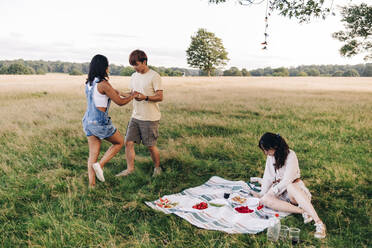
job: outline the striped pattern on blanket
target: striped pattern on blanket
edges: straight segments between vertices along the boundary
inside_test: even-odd
[[[223,196],[225,192],[231,192],[236,195],[246,198],[246,199],[253,198],[249,193],[250,190],[260,191],[260,187],[250,183],[246,183],[242,181],[230,181],[213,175],[206,183],[197,187],[187,189],[180,193],[169,195],[161,197],[167,199],[172,202],[178,202],[177,206],[170,208],[163,208],[157,205],[158,200],[151,202],[145,202],[149,207],[167,214],[174,214],[186,220],[197,227],[205,229],[222,231],[228,233],[247,233],[254,234],[262,231],[269,227],[271,218],[274,218],[275,213],[279,213],[280,217],[287,216],[289,213],[277,212],[265,207],[258,211],[255,208],[255,212],[247,214],[238,213],[234,208],[240,206],[229,200],[224,200]],[[208,203],[208,208],[203,210],[198,210],[191,207],[203,201]],[[209,204],[217,199],[220,202],[226,201],[226,205],[219,207]]]

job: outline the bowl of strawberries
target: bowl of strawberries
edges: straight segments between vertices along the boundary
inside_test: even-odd
[[[201,202],[197,204],[196,204],[192,207],[193,209],[202,210],[206,209],[208,208],[208,204],[205,202]]]

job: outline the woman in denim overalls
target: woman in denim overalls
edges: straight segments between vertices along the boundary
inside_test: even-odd
[[[88,139],[89,148],[88,169],[89,187],[95,187],[95,174],[100,181],[104,182],[103,167],[109,160],[113,158],[115,154],[119,152],[124,143],[123,137],[118,130],[114,127],[108,114],[111,100],[120,106],[124,105],[130,102],[139,93],[133,92],[130,94],[122,94],[113,88],[108,81],[108,77],[109,67],[107,58],[102,55],[95,55],[90,64],[88,78],[86,82],[85,90],[87,101],[87,109],[82,121],[84,131]],[[112,146],[108,149],[99,162],[97,160],[100,152],[101,140],[104,139],[112,143]],[[96,106],[95,98],[94,94],[99,94],[100,98],[107,99],[103,107]]]

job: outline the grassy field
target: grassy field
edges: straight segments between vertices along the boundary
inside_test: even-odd
[[[257,146],[258,139],[266,131],[279,132],[296,152],[299,159],[302,177],[313,195],[313,204],[329,229],[327,238],[320,241],[313,238],[314,225],[304,225],[301,215],[293,215],[283,220],[284,224],[301,228],[302,243],[297,247],[371,247],[372,193],[371,185],[372,143],[372,78],[164,78],[165,100],[161,105],[162,115],[158,145],[161,151],[161,165],[166,173],[155,179],[151,177],[153,167],[147,150],[142,146],[137,146],[136,174],[118,180],[114,175],[126,167],[124,148],[105,168],[106,183],[98,182],[95,190],[88,190],[86,162],[88,154],[87,140],[82,130],[81,121],[86,105],[84,93],[84,76],[50,75],[42,76],[0,76],[0,247],[284,247],[292,247],[289,243],[272,244],[266,241],[266,232],[255,235],[229,235],[224,233],[199,229],[177,216],[169,216],[156,212],[145,205],[144,201],[153,200],[161,195],[179,192],[189,187],[200,185],[214,175],[233,180],[248,180],[252,176],[262,176],[265,158]],[[133,108],[130,104],[122,107],[113,106],[110,111],[113,122],[123,134]],[[111,82],[117,88],[123,91],[127,89],[129,78],[112,77]],[[102,152],[110,145],[104,141]]]

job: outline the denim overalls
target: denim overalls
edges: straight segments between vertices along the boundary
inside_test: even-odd
[[[97,77],[93,79],[92,86],[90,86],[88,81],[88,83],[86,83],[85,90],[87,101],[87,109],[84,116],[82,121],[83,125],[84,133],[85,131],[86,136],[95,136],[101,139],[107,138],[111,136],[116,132],[116,128],[112,125],[111,119],[108,115],[111,99],[109,99],[107,105],[106,112],[99,111],[95,105],[93,97],[94,87],[100,81]]]

